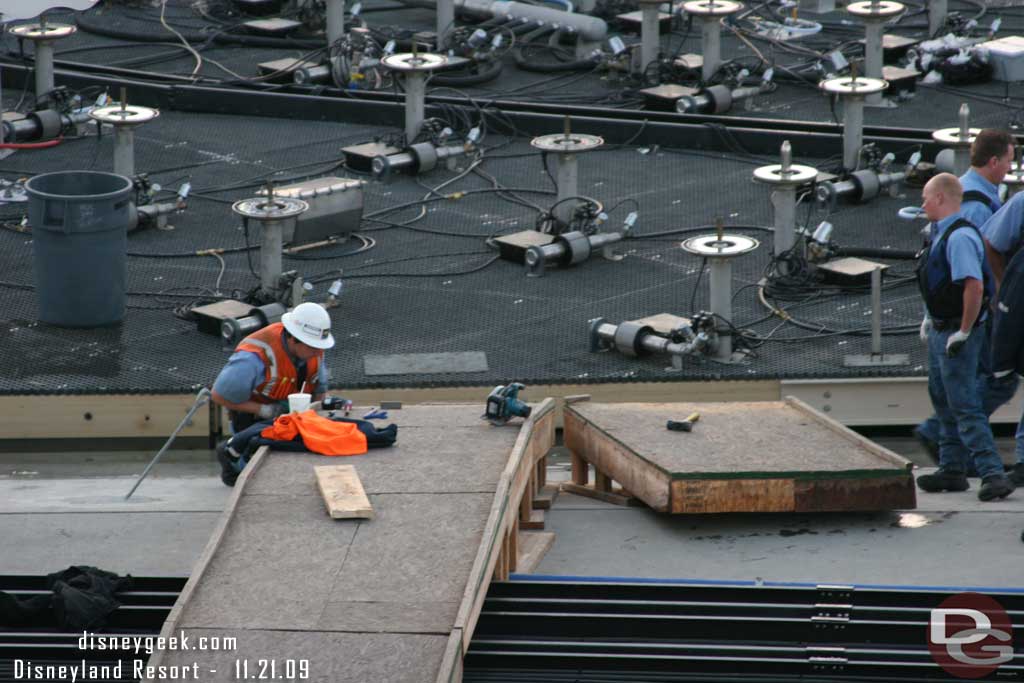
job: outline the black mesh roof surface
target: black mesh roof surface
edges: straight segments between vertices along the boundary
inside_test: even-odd
[[[602,200],[615,227],[636,200],[639,216],[635,239],[618,246],[628,256],[619,263],[596,258],[574,267],[527,279],[522,266],[496,258],[486,237],[533,227],[538,211],[491,192],[492,178],[528,202],[551,205],[552,185],[528,141],[491,135],[478,174],[440,169],[420,178],[401,176],[390,183],[369,182],[366,187],[366,214],[427,197],[430,189],[450,180],[441,193],[468,191],[463,197],[424,204],[426,214],[405,229],[365,220],[359,234],[374,241],[374,247],[346,257],[363,243],[358,240],[284,260],[286,269],[295,268],[317,284],[310,297],[322,302],[333,273],[343,268],[344,292],[332,316],[337,345],[327,356],[336,387],[492,384],[515,379],[535,383],[862,376],[876,372],[843,368],[843,354],[868,352],[870,340],[861,336],[827,336],[768,317],[753,288],[771,257],[771,233],[764,230],[738,230],[762,241],[759,250],[734,262],[734,323],[773,337],[746,364],[724,365],[696,358],[686,360],[682,373],[666,373],[667,358],[631,359],[615,353],[588,353],[588,320],[602,316],[614,323],[662,312],[684,315],[707,306],[707,274],[695,292],[701,260],[680,250],[680,241],[694,232],[644,240],[651,233],[710,225],[719,217],[735,227],[771,225],[769,189],[751,181],[756,159],[682,150],[609,146],[580,159],[580,192]],[[12,361],[0,381],[2,393],[178,392],[211,382],[229,353],[218,338],[197,332],[195,323],[175,317],[174,308],[211,297],[243,294],[255,286],[244,252],[224,254],[225,272],[215,257],[194,255],[199,250],[244,248],[246,239],[229,203],[250,196],[264,177],[284,179],[339,173],[339,147],[389,131],[346,124],[163,112],[158,119],[135,131],[136,169],[171,188],[187,175],[195,188],[187,210],[171,219],[175,230],[142,229],[129,235],[127,316],[119,327],[85,330],[57,328],[36,322],[32,238],[18,225],[25,204],[0,206],[6,229],[0,231],[0,258],[3,262],[0,351]],[[895,209],[919,201],[916,189],[903,198],[882,198],[867,206],[843,207],[831,218],[841,244],[913,249],[919,241],[918,226],[897,219]],[[109,169],[112,164],[112,138],[70,140],[50,149],[18,152],[2,161],[3,177],[70,169]],[[363,372],[363,355],[484,350],[489,372],[371,377]],[[924,355],[915,335],[921,307],[912,284],[885,289],[884,325],[913,333],[884,337],[885,351],[911,353],[912,365],[888,374],[921,374]],[[813,330],[864,330],[869,322],[869,296],[847,295],[794,303],[790,313]],[[419,204],[385,216],[396,224],[418,217]],[[817,209],[809,206],[800,216],[817,221]],[[901,262],[892,269],[906,274],[910,263]]]
[[[527,279],[522,266],[499,259],[487,238],[534,227],[538,212],[555,202],[552,182],[527,137],[505,137],[492,130],[483,141],[483,159],[421,176],[367,183],[365,217],[358,236],[338,245],[285,258],[285,269],[296,269],[315,286],[308,298],[321,302],[340,269],[345,291],[331,313],[337,346],[326,355],[336,388],[483,385],[518,380],[534,384],[715,379],[819,378],[923,375],[925,354],[915,332],[922,311],[908,261],[891,261],[883,294],[884,352],[910,354],[909,367],[850,369],[843,356],[869,352],[870,298],[866,292],[809,291],[775,303],[793,317],[786,322],[764,307],[756,287],[772,257],[770,189],[751,180],[754,167],[778,160],[754,155],[731,143],[729,153],[682,149],[682,145],[608,146],[580,157],[580,192],[603,202],[614,230],[634,207],[640,213],[633,239],[616,246],[627,257],[618,263],[596,257],[578,266]],[[340,147],[401,133],[365,120],[347,123],[253,117],[242,108],[222,116],[164,107],[159,118],[135,131],[136,170],[171,189],[187,179],[194,187],[187,211],[173,217],[174,230],[143,229],[128,235],[128,314],[119,326],[81,331],[38,324],[31,228],[21,224],[25,204],[0,204],[0,353],[11,361],[0,379],[1,394],[183,392],[212,381],[231,350],[181,314],[194,303],[242,297],[258,283],[249,266],[259,261],[230,207],[271,177],[277,184],[327,175],[352,176],[341,164]],[[700,260],[679,248],[683,239],[709,230],[718,218],[732,231],[761,240],[760,249],[733,262],[733,323],[765,339],[741,365],[686,357],[682,371],[668,372],[666,358],[634,358],[588,351],[588,321],[601,316],[614,323],[663,312],[686,316],[708,307],[707,274]],[[970,101],[973,126],[1011,126],[1021,107],[1020,87],[992,83],[958,89],[919,87],[917,96],[895,108],[866,109],[867,124],[923,129],[954,126],[960,101]],[[509,63],[497,81],[458,93],[472,118],[471,97],[629,109],[640,106],[635,87],[595,72],[554,76],[522,72]],[[919,202],[919,190],[909,187],[900,198],[883,196],[865,205],[840,205],[832,215],[807,201],[798,208],[799,221],[812,228],[827,217],[835,226],[833,240],[843,245],[912,250],[920,246],[919,225],[897,219],[897,208]],[[57,46],[58,68],[76,69],[72,62],[138,69],[138,81],[191,74],[196,61],[178,46],[108,38],[82,30]],[[0,178],[9,179],[59,170],[111,170],[113,137],[87,135],[47,149],[20,150],[0,161]],[[803,121],[832,122],[830,102],[811,87],[783,83],[777,91],[736,108],[734,116],[790,120],[777,133],[801,132]],[[484,351],[490,368],[487,372],[369,376],[364,373],[364,355]],[[308,53],[301,44],[280,49],[196,43],[205,58],[200,75],[231,80],[224,67],[244,77],[255,76],[257,62]],[[104,3],[87,15],[111,29],[174,41],[159,23],[159,8]],[[432,28],[432,12],[367,1],[367,22],[416,29]],[[192,40],[217,30],[184,1],[168,1],[166,19]],[[699,52],[699,29],[666,37],[665,49]],[[6,108],[28,109],[32,92],[6,89]],[[728,35],[723,38],[723,55],[742,57],[750,48]],[[1002,33],[1024,27],[1019,8],[1009,9]],[[922,17],[916,10],[899,32],[919,36]],[[10,34],[3,38],[8,58],[18,63],[21,46]],[[644,113],[638,110],[623,126],[643,127]],[[952,2],[953,9],[974,14],[978,5]],[[221,260],[196,251],[227,249]],[[810,159],[800,161],[829,167],[836,159]],[[823,18],[834,23],[849,19],[839,12]]]

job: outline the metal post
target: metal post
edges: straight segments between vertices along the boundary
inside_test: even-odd
[[[732,321],[731,290],[731,261],[727,258],[712,258],[710,260],[710,306],[712,313],[727,321]],[[732,338],[730,333],[718,335],[718,346],[716,354],[717,359],[725,361],[730,360],[732,356]],[[716,326],[722,321],[716,320]]]
[[[54,89],[54,68],[53,61],[54,55],[53,42],[46,40],[38,40],[35,44],[35,93],[37,98]]]
[[[568,224],[576,208],[577,202],[572,199],[578,196],[578,160],[576,154],[558,154],[556,158],[557,162],[557,205],[554,212],[555,218],[564,224]]]
[[[929,37],[934,37],[941,29],[945,23],[948,10],[948,0],[929,0],[929,5],[928,9],[929,15]]]
[[[644,74],[651,63],[657,59],[659,51],[660,43],[659,5],[646,2],[641,4],[642,19],[641,32],[642,41],[640,75]]]
[[[445,36],[453,29],[455,21],[454,4],[454,0],[437,0],[436,5],[436,42],[438,52],[443,52],[445,44]]]
[[[134,166],[133,139],[133,127],[124,125],[115,125],[114,148],[114,173],[130,178],[135,175]]]
[[[705,82],[709,80],[717,70],[721,61],[720,38],[720,17],[712,16],[702,19],[702,54],[703,61],[702,70],[702,77]]]
[[[883,55],[883,36],[886,19],[875,19],[865,18],[866,39],[865,44],[865,75],[870,78],[882,79]],[[875,105],[882,102],[882,92],[878,92],[867,95],[866,100],[868,104]]]
[[[421,130],[425,114],[425,90],[426,76],[425,72],[411,71],[406,73],[405,80],[406,97],[405,116],[405,128],[406,144],[412,144]]]
[[[772,193],[771,198],[774,211],[774,252],[777,256],[789,251],[795,244],[796,198],[796,187],[791,185],[778,186]]]
[[[863,145],[863,117],[864,101],[860,96],[846,96],[844,101],[843,142],[843,163],[845,170],[854,171],[858,166],[860,151]]]
[[[881,280],[882,270],[880,266],[876,265],[871,274],[872,327],[871,355],[878,356],[882,355],[881,342],[881,309],[882,305],[881,300]]]
[[[260,280],[263,291],[268,293],[277,292],[282,271],[283,235],[285,225],[287,220],[295,221],[295,218],[283,220],[268,220],[260,224],[261,229],[260,252]]]
[[[328,45],[328,50],[345,36],[345,23],[344,19],[345,5],[344,0],[327,0],[326,7],[326,15],[325,20]]]

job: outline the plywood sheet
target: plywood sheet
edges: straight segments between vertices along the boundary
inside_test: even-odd
[[[362,632],[430,633],[447,635],[451,630],[458,608],[458,602],[383,602],[330,601],[325,606],[317,625],[317,630]]]
[[[189,666],[196,662],[200,674],[198,679],[206,683],[234,682],[243,679],[236,675],[235,661],[249,661],[249,678],[256,680],[259,673],[258,660],[275,661],[277,680],[283,680],[285,661],[292,660],[294,667],[305,661],[308,671],[308,681],[316,683],[421,683],[434,680],[448,640],[446,635],[369,633],[298,632],[271,630],[226,631],[219,629],[192,629],[187,632],[194,645],[200,637],[233,637],[237,639],[237,650],[162,650],[161,666]]]
[[[823,427],[815,419],[781,402],[747,402],[743,403],[700,403],[612,404],[582,403],[572,406],[582,416],[598,425],[602,431],[658,468],[675,476],[722,476],[745,479],[762,474],[776,476],[792,473],[831,473],[901,469],[854,444],[839,433]],[[669,431],[664,426],[668,419],[683,419],[692,412],[700,412],[700,420],[691,433]]]
[[[493,494],[413,494],[409,495],[371,495],[371,501],[377,513],[375,521],[362,524],[352,544],[348,557],[340,570],[326,599],[332,601],[460,602],[493,500]]]
[[[339,524],[324,514],[323,503],[317,494],[305,496],[241,496],[236,513],[182,615],[182,627],[278,628],[313,629],[323,608],[324,598],[334,584],[334,579],[344,562],[359,523]]]
[[[317,484],[325,503],[331,519],[374,518],[373,509],[368,499],[355,469],[352,465],[323,465],[314,467]]]
[[[310,468],[316,465],[347,464],[355,465],[366,494],[391,493],[432,493],[493,492],[518,434],[518,428],[476,429],[435,427],[399,428],[398,442],[392,447],[371,450],[360,456],[329,457],[306,453],[272,452],[260,475],[247,485],[245,494],[280,494],[303,495],[317,494],[310,473]]]

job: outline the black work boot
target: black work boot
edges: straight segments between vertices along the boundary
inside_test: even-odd
[[[1011,482],[1016,486],[1024,485],[1024,463],[1016,463],[1010,471],[1008,475]]]
[[[958,491],[964,491],[969,489],[969,483],[964,473],[941,468],[931,474],[922,475],[917,478],[917,484],[920,489],[927,492]]]
[[[216,446],[216,453],[217,459],[221,466],[221,479],[224,484],[230,487],[233,487],[239,475],[239,471],[236,468],[238,457],[232,455],[229,451],[226,440]]]
[[[1006,476],[1002,474],[995,474],[987,476],[982,479],[982,485],[978,493],[979,500],[984,501],[989,501],[1004,498],[1014,491],[1016,487],[1014,483]]]

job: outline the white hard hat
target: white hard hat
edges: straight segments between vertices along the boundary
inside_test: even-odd
[[[284,314],[281,319],[286,330],[299,341],[309,346],[320,349],[328,349],[334,346],[335,341],[331,333],[331,323],[329,315],[325,309],[317,303],[306,302],[297,306],[291,311]]]

